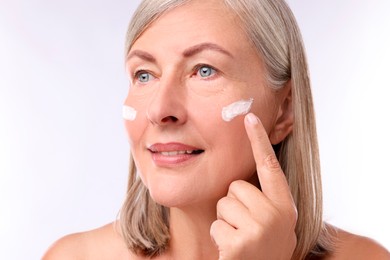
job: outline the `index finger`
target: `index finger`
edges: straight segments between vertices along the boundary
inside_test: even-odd
[[[278,203],[291,203],[292,197],[286,178],[278,161],[266,131],[259,118],[252,113],[248,113],[245,118],[245,126],[251,145],[256,164],[257,173],[263,194],[271,200]]]

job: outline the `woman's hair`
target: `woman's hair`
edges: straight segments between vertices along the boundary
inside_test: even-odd
[[[268,85],[275,89],[283,88],[287,83],[291,83],[294,120],[293,130],[288,137],[274,148],[287,179],[298,211],[298,219],[295,231],[297,236],[297,245],[292,259],[301,259],[324,255],[331,251],[331,237],[322,218],[322,191],[320,173],[320,164],[313,105],[308,71],[302,38],[294,16],[286,3],[282,0],[221,0],[238,16],[248,37],[264,62],[266,68]],[[169,209],[154,202],[137,174],[134,162],[131,157],[129,181],[126,198],[120,214],[121,229],[125,240],[129,248],[134,252],[141,255],[154,256],[163,252],[169,244]],[[128,28],[125,50],[126,56],[133,44],[148,27],[152,23],[164,13],[191,0],[144,0],[134,14]]]

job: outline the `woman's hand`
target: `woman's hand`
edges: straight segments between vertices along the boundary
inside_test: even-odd
[[[296,246],[296,240],[295,227],[297,219],[297,211],[286,179],[270,143],[266,132],[259,119],[253,114],[248,114],[245,118],[245,127],[251,143],[256,165],[258,177],[263,191],[247,182],[239,180],[231,183],[227,196],[220,199],[217,205],[217,219],[211,226],[210,233],[218,249],[220,260],[233,259],[265,259],[269,260],[278,259],[290,259]]]

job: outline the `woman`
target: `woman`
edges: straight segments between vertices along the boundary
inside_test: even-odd
[[[390,259],[389,253],[371,240],[353,235],[324,224],[322,220],[322,202],[319,159],[310,87],[303,46],[299,31],[291,11],[283,0],[214,0],[210,1],[190,0],[146,0],[141,3],[130,24],[126,44],[126,67],[131,83],[124,109],[125,122],[132,153],[128,193],[118,221],[92,231],[71,235],[59,240],[47,253],[43,259],[254,259],[307,259],[311,258],[334,259]]]

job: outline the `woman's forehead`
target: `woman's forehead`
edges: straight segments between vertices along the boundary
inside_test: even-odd
[[[198,44],[206,42],[210,42],[229,47],[245,47],[245,42],[244,38],[247,37],[241,26],[236,15],[221,1],[191,1],[183,5],[174,8],[164,13],[155,21],[149,25],[145,29],[132,46],[142,45],[144,47],[148,47],[160,48],[167,44],[192,46]]]

